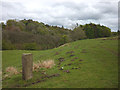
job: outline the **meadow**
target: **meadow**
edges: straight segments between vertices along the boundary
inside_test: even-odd
[[[80,40],[70,43],[68,43],[59,47],[53,49],[45,50],[31,51],[33,50],[6,50],[2,51],[2,71],[3,79],[2,84],[3,88],[53,88],[117,88],[118,86],[118,40],[114,38],[109,37],[108,39],[104,38],[90,39]],[[22,54],[25,53],[33,53],[33,59],[35,64],[38,61],[54,60],[55,64],[52,68],[40,68],[33,72],[33,78],[29,80],[25,81],[26,80],[22,80],[22,74],[20,73],[9,76],[9,72],[6,72],[6,68],[10,67],[14,67],[19,71],[21,71],[22,67]],[[61,67],[62,68],[64,69],[62,71]]]

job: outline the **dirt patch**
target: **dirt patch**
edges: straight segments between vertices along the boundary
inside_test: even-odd
[[[47,75],[39,77],[41,78],[39,79],[34,82],[27,84],[23,85],[22,87],[27,87],[31,85],[32,85],[46,81],[47,79],[60,76],[60,74],[56,73],[58,74]],[[17,87],[21,87],[19,85],[14,86]]]
[[[60,74],[51,74],[53,75],[49,75],[41,76],[40,79],[38,79],[34,82],[22,85],[17,85],[11,87],[17,88],[22,87],[27,87],[31,85],[32,85],[46,81],[47,79],[60,76]]]
[[[70,64],[66,64],[68,65],[72,65],[72,63],[68,63]]]
[[[59,55],[59,52],[56,52],[55,55]]]
[[[80,69],[80,67],[74,67],[71,69]]]
[[[81,58],[79,61],[83,61]]]
[[[73,58],[71,61],[75,61]]]
[[[58,62],[58,66],[59,68],[61,64],[64,60],[65,61],[63,57],[57,59],[60,61]]]
[[[76,59],[78,59],[78,57],[73,58]]]
[[[70,51],[66,52],[66,54],[71,54],[75,52],[73,51]]]
[[[65,61],[64,58],[58,58],[59,62],[61,62]]]
[[[70,71],[69,70],[65,70],[62,72],[70,73]]]
[[[72,54],[69,56],[72,57],[76,55]]]
[[[70,45],[71,44],[67,43],[65,44],[64,44],[58,47],[70,46]]]

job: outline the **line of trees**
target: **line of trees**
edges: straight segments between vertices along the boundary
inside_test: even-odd
[[[96,38],[103,37],[107,37],[111,36],[111,29],[107,27],[102,25],[102,27],[100,24],[96,25],[97,24],[89,23],[91,24],[87,24],[83,26],[83,30],[84,30],[88,38]]]
[[[23,19],[25,20],[16,21],[18,20],[9,20],[5,23],[7,24],[1,23],[2,27],[2,40],[3,38],[2,45],[2,49],[5,50],[13,49],[24,50],[39,50],[48,49],[60,46],[61,45],[70,42],[83,39],[90,38],[90,39],[92,38],[107,37],[111,36],[111,32],[110,28],[107,27],[99,24],[93,24],[93,23],[82,25],[77,25],[73,30],[64,28],[63,26],[61,27],[55,26],[51,26],[47,24],[45,24],[41,22],[34,21],[30,19],[29,20]]]

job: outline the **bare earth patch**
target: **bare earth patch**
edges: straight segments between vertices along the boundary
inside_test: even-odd
[[[65,44],[64,44],[58,47],[70,46],[69,45],[71,44],[67,43]]]

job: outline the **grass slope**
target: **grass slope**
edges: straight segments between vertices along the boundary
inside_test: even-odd
[[[85,40],[81,40],[70,43],[62,47],[63,46],[60,47],[48,50],[38,51],[31,51],[17,50],[13,50],[3,51],[3,76],[6,74],[5,69],[10,66],[13,66],[20,70],[21,70],[22,67],[21,62],[22,53],[26,53],[28,52],[33,54],[34,63],[35,62],[39,60],[47,60],[51,59],[54,60],[56,65],[52,68],[50,69],[46,69],[42,68],[37,72],[33,72],[34,77],[31,80],[25,81],[21,79],[22,75],[20,74],[14,75],[10,77],[3,80],[3,88],[19,87],[34,88],[114,88],[118,87],[118,41],[116,40],[111,40],[93,39],[89,39]],[[54,76],[42,78],[41,77],[45,75],[41,74],[42,70],[45,70],[47,75],[52,75]],[[62,58],[66,61],[61,62],[60,68],[59,65],[59,58]],[[62,67],[64,67],[64,70],[58,70]],[[63,71],[65,70],[69,70],[69,73]],[[55,76],[52,74],[58,74],[58,76]],[[67,65],[70,64],[72,65]],[[79,69],[74,69],[77,68]]]

